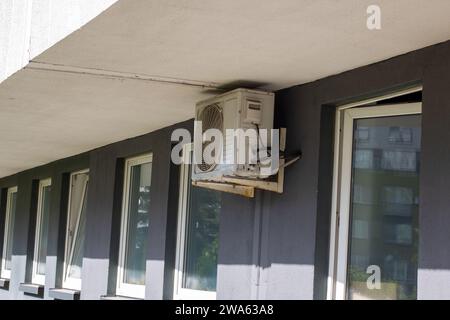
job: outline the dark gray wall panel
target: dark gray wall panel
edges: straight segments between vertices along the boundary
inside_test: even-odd
[[[217,275],[217,299],[250,299],[252,296],[252,286],[256,285],[253,275],[255,262],[253,256],[253,248],[254,242],[253,235],[255,216],[254,201],[237,195],[222,193],[222,206],[219,219],[220,223],[219,228],[218,274]]]
[[[450,299],[450,251],[449,247],[450,241],[450,118],[450,44],[434,47],[432,58],[428,61],[429,65],[425,70],[424,76],[422,142],[420,185],[420,238],[418,292],[418,298],[427,299]]]
[[[287,152],[302,151],[302,159],[286,169],[284,191],[283,195],[271,194],[270,213],[268,235],[269,239],[267,268],[267,287],[265,298],[311,299],[313,294],[314,248],[315,240],[316,206],[318,162],[318,152],[320,127],[316,124],[320,123],[320,108],[312,107],[315,101],[310,86],[306,85],[295,89],[288,93],[278,95],[276,101],[276,111],[279,115],[278,120],[279,125],[287,128]]]

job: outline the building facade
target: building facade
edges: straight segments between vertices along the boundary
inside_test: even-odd
[[[120,297],[154,299],[321,299],[334,298],[449,299],[450,253],[448,249],[450,220],[450,157],[448,121],[450,117],[450,42],[445,42],[384,61],[316,81],[275,92],[275,127],[287,127],[287,150],[302,150],[302,159],[287,168],[283,195],[258,190],[254,199],[190,186],[189,169],[170,162],[172,143],[170,137],[175,128],[193,129],[193,119],[184,122],[12,175],[1,179],[0,233],[2,257],[0,299],[112,299]],[[382,290],[371,291],[364,287],[368,265],[380,266]],[[352,208],[346,216],[341,210],[347,188],[351,194],[346,205]],[[346,141],[342,134],[354,137]]]
[[[61,300],[176,299],[450,299],[450,146],[450,87],[449,2],[413,0],[379,1],[379,23],[370,28],[372,1],[360,0],[341,3],[289,0],[261,5],[259,1],[194,2],[134,0],[6,1],[0,2],[0,248],[0,299]],[[286,128],[286,155],[302,155],[299,160],[284,168],[283,193],[256,190],[253,198],[192,185],[191,166],[170,161],[173,148],[172,134],[177,128],[194,132],[194,103],[238,87],[274,92],[274,128]],[[191,158],[192,145],[184,146],[182,158]]]

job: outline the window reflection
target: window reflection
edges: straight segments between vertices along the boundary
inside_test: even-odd
[[[143,163],[145,164],[135,165],[131,167],[130,187],[128,205],[128,215],[126,249],[125,251],[124,282],[129,284],[144,285],[145,281],[146,257],[148,239],[149,221],[149,217],[151,174],[152,163]]]
[[[10,211],[6,214],[8,215],[6,231],[5,246],[6,246],[5,255],[5,260],[4,269],[11,270],[12,249],[13,243],[13,233],[15,221],[16,208],[17,204],[17,190],[8,194],[9,200],[8,206],[7,210]]]
[[[421,134],[421,115],[416,115],[400,116],[355,120],[353,155],[351,225],[347,283],[347,298],[352,299],[415,299],[417,290],[418,219],[420,138]],[[368,289],[367,280],[370,275],[366,272],[369,265],[378,265],[381,271],[381,289]]]
[[[81,279],[81,273],[84,248],[85,231],[87,198],[89,181],[89,172],[80,172],[71,175],[71,186],[69,204],[67,239],[67,267],[66,280],[70,278]]]
[[[48,226],[49,228],[50,203],[51,190],[51,186],[44,186],[42,189],[41,214],[40,219],[41,219],[38,232],[39,232],[38,242],[37,263],[37,268],[36,272],[40,275],[45,275],[46,260],[47,252]]]
[[[219,218],[221,207],[221,201],[220,192],[203,188],[193,187],[189,180],[189,199],[186,226],[186,232],[185,261],[183,277],[183,288],[208,291],[215,291],[217,279],[217,257],[219,241]]]

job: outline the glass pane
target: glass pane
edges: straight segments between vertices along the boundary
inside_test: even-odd
[[[348,287],[347,294],[349,299],[416,299],[417,287],[417,264],[419,231],[418,220],[419,190],[419,168],[421,137],[421,115],[416,115],[400,116],[355,120],[353,153],[351,220],[347,283]],[[373,270],[379,270],[380,287],[376,287],[377,275]]]
[[[186,220],[186,232],[185,255],[183,278],[183,287],[197,290],[216,291],[217,269],[217,258],[219,237],[219,216],[221,208],[221,201],[220,192],[192,186],[190,180],[188,184],[190,191],[188,209]]]
[[[146,163],[144,164],[131,166],[129,191],[127,224],[125,260],[124,273],[124,282],[130,284],[145,285],[145,280],[146,256],[148,239],[149,221],[150,192],[151,180],[151,173],[152,163]]]
[[[70,203],[68,219],[68,248],[72,249],[74,239],[75,231],[81,210],[82,203],[85,191],[84,189],[89,177],[88,173],[80,173],[72,176],[70,195]]]
[[[49,225],[50,203],[51,186],[44,186],[42,190],[41,206],[40,221],[40,227],[38,231],[39,232],[38,241],[37,264],[37,274],[45,275],[45,271],[47,250],[48,227]]]
[[[68,262],[67,277],[81,279],[81,271],[84,245],[86,210],[88,188],[89,174],[87,173],[79,173],[72,176],[71,190],[70,195],[70,202],[68,220],[68,235],[67,239],[68,243],[68,255],[67,260]]]
[[[87,197],[88,191],[89,181],[85,181],[86,184],[84,196],[82,199],[82,205],[80,214],[79,219],[78,227],[75,233],[76,237],[73,243],[74,246],[69,265],[69,277],[73,278],[77,278],[81,279],[81,274],[82,262],[84,250],[85,229],[86,223],[86,215]]]
[[[12,255],[13,237],[14,224],[15,220],[15,216],[17,200],[17,192],[13,192],[15,193],[10,193],[9,216],[8,226],[7,230],[8,230],[6,245],[5,270],[11,270],[11,259]]]

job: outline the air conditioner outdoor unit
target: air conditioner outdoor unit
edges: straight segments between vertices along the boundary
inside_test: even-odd
[[[237,149],[241,145],[239,139],[230,137],[230,132],[226,129],[254,129],[258,134],[258,139],[260,139],[259,133],[263,129],[267,129],[270,135],[270,131],[273,127],[274,103],[274,94],[270,92],[259,91],[246,89],[237,89],[206,100],[196,103],[196,114],[195,119],[202,122],[202,133],[211,128],[217,129],[221,131],[224,138],[221,158],[225,160],[218,163],[206,163],[204,162],[192,165],[192,180],[217,181],[224,177],[262,178],[259,164],[251,163],[238,164],[237,157]],[[196,146],[201,146],[202,152],[204,147],[209,143],[207,142],[200,144],[194,140],[194,153]],[[257,152],[257,146],[251,145],[251,152]],[[267,140],[267,144],[270,149],[270,136]],[[250,147],[247,142],[246,147]]]

